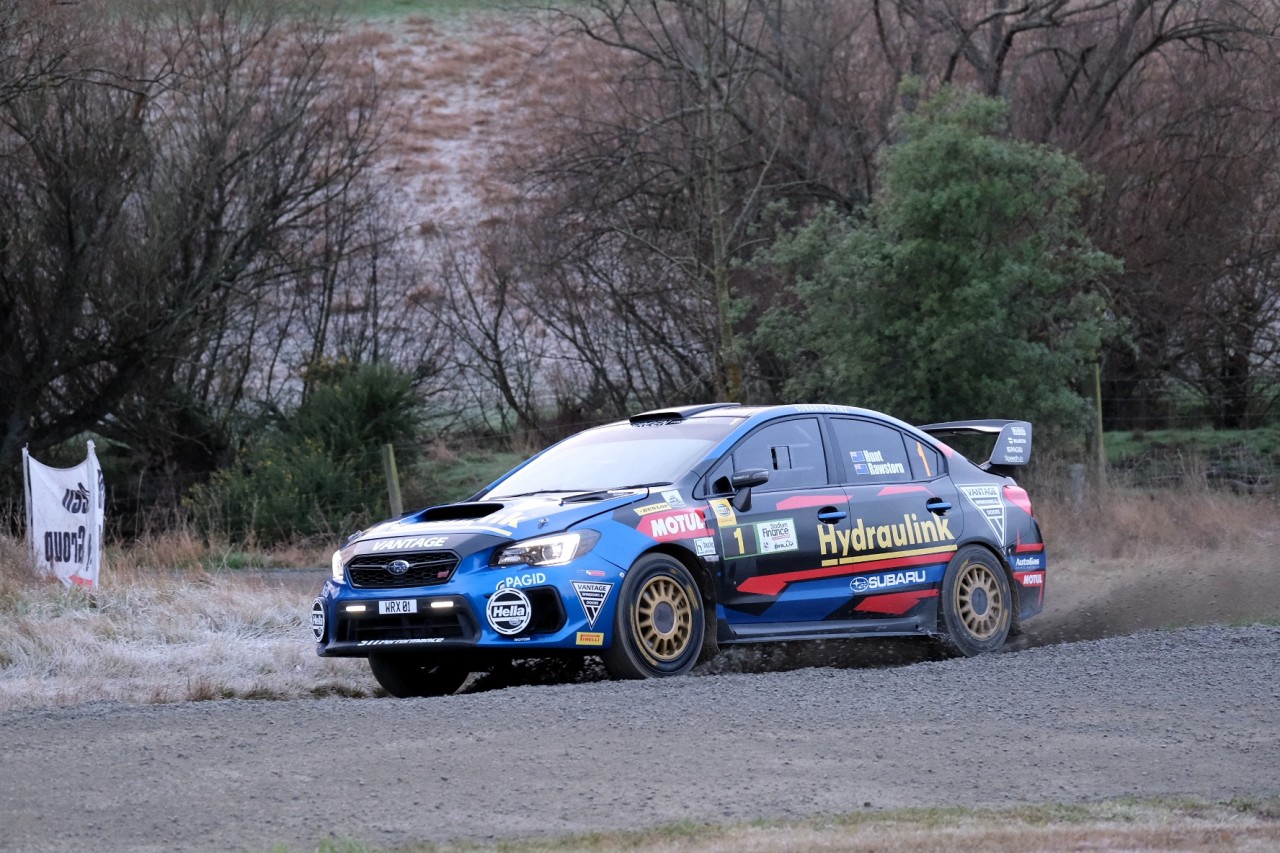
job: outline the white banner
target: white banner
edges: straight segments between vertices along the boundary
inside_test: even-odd
[[[89,441],[86,461],[72,468],[60,469],[47,466],[32,458],[24,446],[23,455],[28,537],[37,569],[47,575],[56,577],[66,585],[97,586],[100,569],[104,515],[105,486],[93,442]]]

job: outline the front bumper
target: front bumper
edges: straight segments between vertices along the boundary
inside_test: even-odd
[[[606,647],[612,640],[612,622],[624,569],[591,553],[564,566],[518,570],[492,569],[487,564],[465,560],[446,582],[393,588],[360,588],[328,579],[312,607],[312,624],[318,656],[358,657],[391,652],[435,652],[449,650],[485,652],[513,658],[570,649],[584,651]]]

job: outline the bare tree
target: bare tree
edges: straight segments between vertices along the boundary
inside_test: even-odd
[[[88,1],[24,22],[26,37],[8,46],[7,68],[37,69],[46,85],[9,86],[0,100],[0,248],[0,420],[0,459],[12,459],[24,441],[47,447],[93,427],[128,443],[164,446],[166,431],[176,440],[166,453],[205,455],[195,466],[213,461],[248,393],[267,400],[315,349],[294,344],[303,281],[327,274],[369,246],[350,240],[374,198],[362,181],[378,141],[377,91],[342,62],[336,22],[245,0],[193,0],[176,8],[165,3],[119,15]]]

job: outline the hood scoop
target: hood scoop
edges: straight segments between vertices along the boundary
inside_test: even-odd
[[[479,502],[477,503],[461,503],[438,506],[428,508],[419,513],[415,520],[422,522],[447,521],[484,518],[500,511],[504,508],[504,504],[492,502]]]

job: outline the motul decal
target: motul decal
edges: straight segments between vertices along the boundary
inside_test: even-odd
[[[637,528],[641,532],[658,541],[672,541],[698,538],[706,536],[706,523],[701,510],[687,509],[652,514],[641,518]]]

